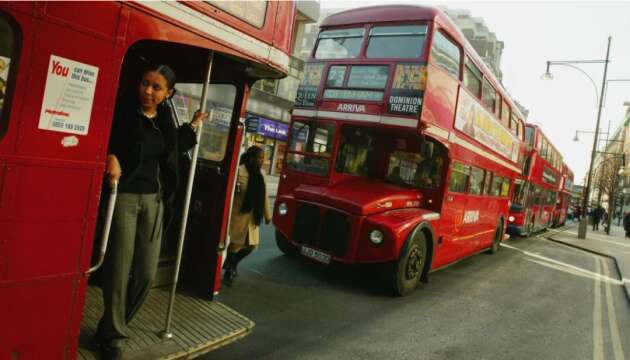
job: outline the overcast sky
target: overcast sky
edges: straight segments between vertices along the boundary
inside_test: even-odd
[[[575,183],[582,183],[588,168],[593,138],[592,134],[580,134],[580,142],[573,142],[575,130],[594,131],[597,112],[596,94],[592,84],[587,77],[576,70],[566,67],[552,67],[553,80],[541,80],[547,60],[580,60],[605,59],[607,36],[612,35],[611,56],[608,73],[608,79],[630,78],[630,2],[489,2],[467,1],[452,2],[436,1],[343,1],[321,0],[321,8],[354,8],[362,6],[397,3],[414,4],[444,5],[450,8],[465,8],[471,11],[472,16],[483,18],[489,28],[504,44],[501,66],[503,73],[503,83],[512,96],[530,110],[528,121],[542,126],[543,130],[562,154],[566,162],[575,173]],[[606,133],[609,122],[612,133],[620,124],[625,112],[623,101],[630,101],[630,82],[614,82],[609,84],[600,127]],[[602,82],[603,64],[579,65],[589,74],[599,88]]]

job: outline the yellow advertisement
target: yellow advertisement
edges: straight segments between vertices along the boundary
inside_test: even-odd
[[[518,139],[499,123],[495,119],[493,115],[491,114],[466,91],[460,90],[455,123],[455,128],[465,133],[471,137],[509,159],[516,163],[518,157]]]

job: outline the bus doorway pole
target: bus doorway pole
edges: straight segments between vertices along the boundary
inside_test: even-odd
[[[196,166],[203,125],[202,121],[197,129],[196,136],[197,143],[193,149],[192,158],[187,183],[183,208],[176,260],[174,277],[170,293],[164,330],[161,335],[163,339],[169,339],[173,337],[171,330],[171,324],[177,285],[178,281],[184,242],[185,238],[189,208],[194,180],[196,170]],[[207,105],[206,102],[212,69],[214,52],[212,50],[209,54],[208,65],[201,96],[200,111],[205,113]],[[209,118],[210,120],[212,116],[212,109]]]

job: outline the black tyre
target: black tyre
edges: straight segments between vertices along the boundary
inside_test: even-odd
[[[426,239],[420,230],[414,237],[403,250],[398,260],[391,264],[390,281],[395,296],[405,296],[410,294],[416,289],[424,271],[427,259],[427,248]]]
[[[498,252],[500,248],[500,244],[502,240],[503,234],[503,223],[501,220],[497,226],[492,244],[490,248],[488,249],[487,253],[490,254],[494,254]]]
[[[293,256],[297,255],[297,248],[296,248],[289,243],[287,238],[278,231],[276,229],[275,234],[275,238],[277,246],[280,251],[286,255]]]

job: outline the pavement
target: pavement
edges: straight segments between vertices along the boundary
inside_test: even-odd
[[[586,239],[577,239],[577,225],[569,226],[563,230],[557,231],[549,231],[547,239],[600,255],[608,257],[614,260],[624,286],[628,301],[630,301],[630,238],[625,238],[625,232],[623,228],[615,225],[611,226],[610,236],[606,234],[601,225],[599,230],[593,231],[590,224],[588,229]]]
[[[270,175],[266,175],[265,178],[266,183],[267,187],[267,193],[271,199],[273,203],[274,200],[275,201],[277,190],[278,189],[279,177],[278,176]]]

